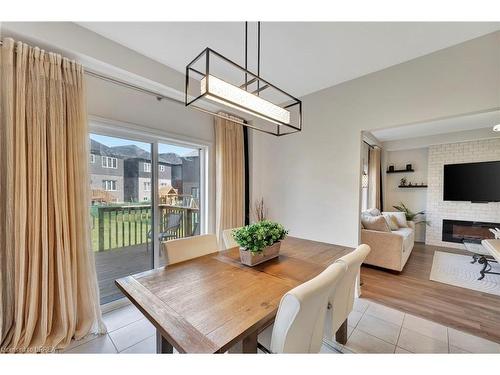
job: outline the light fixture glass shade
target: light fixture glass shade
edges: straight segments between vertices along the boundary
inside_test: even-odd
[[[493,127],[493,131],[498,132],[500,132],[500,124],[498,124]]]
[[[212,75],[208,75],[201,79],[201,86],[200,90],[201,94],[206,94],[206,98],[219,103],[276,123],[290,124],[290,112],[270,102],[216,77]]]
[[[362,176],[361,185],[362,183],[362,188],[367,188],[368,186],[368,174],[365,172],[363,172]]]
[[[283,136],[302,131],[302,101],[298,99],[249,70],[228,59],[221,54],[207,47],[186,66],[185,87],[185,106],[234,122],[251,129],[277,136]]]

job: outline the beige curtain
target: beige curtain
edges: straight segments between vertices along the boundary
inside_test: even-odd
[[[369,153],[369,170],[368,201],[369,208],[375,208],[382,209],[381,204],[381,152],[380,148],[376,147],[371,147]]]
[[[1,130],[0,193],[3,201],[0,214],[1,276],[1,316],[0,337],[3,350],[11,352],[36,351],[49,351],[67,346],[72,338],[80,339],[92,331],[103,332],[93,253],[90,251],[88,166],[88,138],[83,76],[83,68],[78,64],[62,57],[6,38],[1,49]]]
[[[243,129],[242,125],[237,124],[228,120],[216,117],[215,122],[216,154],[216,232],[220,241],[224,229],[239,227],[244,226],[245,176],[244,147],[244,142]]]

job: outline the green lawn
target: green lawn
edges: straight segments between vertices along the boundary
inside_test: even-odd
[[[104,250],[139,244],[150,242],[150,238],[148,238],[148,233],[151,229],[151,209],[143,209],[142,211],[136,210],[132,210],[130,214],[126,211],[122,210],[105,211],[103,217],[104,227],[102,239],[104,244]],[[92,229],[91,233],[92,243],[92,249],[99,252],[99,228],[98,205],[91,207],[91,219]]]

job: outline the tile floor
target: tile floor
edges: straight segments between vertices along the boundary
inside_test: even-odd
[[[500,353],[500,344],[493,342],[408,314],[395,310],[365,299],[357,299],[353,311],[348,320],[348,340],[345,346],[335,342],[323,345],[321,353],[336,353],[332,346],[344,353]],[[155,353],[156,342],[155,329],[134,306],[128,305],[104,314],[104,320],[108,328],[108,333],[103,336],[91,336],[79,341],[73,341],[64,353]]]
[[[348,340],[345,346],[333,343],[337,348],[346,353],[500,353],[500,344],[429,321],[376,303],[362,298],[355,301],[354,309],[348,320]]]

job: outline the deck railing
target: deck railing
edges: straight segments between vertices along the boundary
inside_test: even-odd
[[[92,206],[91,211],[92,235],[92,246],[94,251],[101,251],[134,245],[145,244],[147,247],[152,240],[151,215],[151,205],[123,205],[121,206]],[[169,230],[169,238],[181,238],[191,236],[198,233],[199,229],[199,209],[159,204],[159,233],[164,232],[169,224],[169,219],[170,214],[180,214],[181,218],[180,225],[175,230]]]

